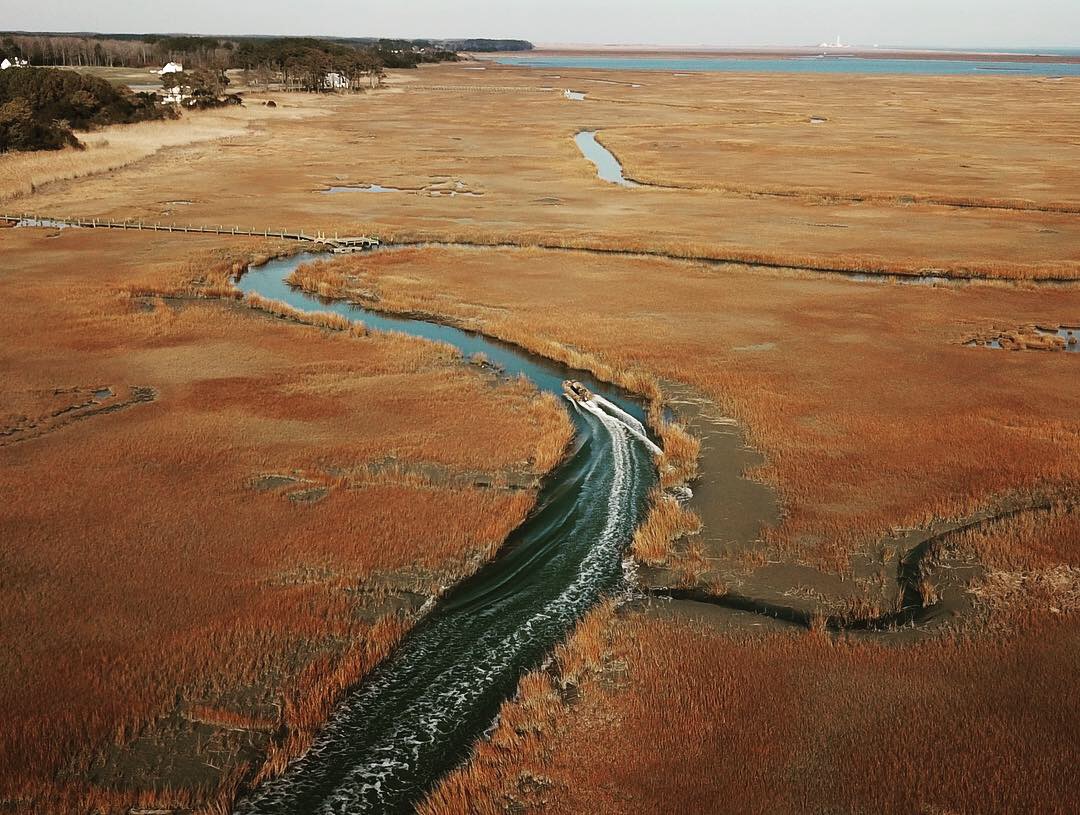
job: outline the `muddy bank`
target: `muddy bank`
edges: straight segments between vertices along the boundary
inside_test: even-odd
[[[694,539],[703,545],[708,557],[735,559],[760,548],[763,528],[780,523],[781,509],[778,497],[772,488],[747,476],[750,471],[764,463],[764,456],[747,444],[744,430],[734,419],[724,416],[717,405],[691,387],[665,380],[662,384],[666,405],[702,444],[698,477],[690,484],[692,496],[685,504],[701,518],[704,528]]]
[[[853,553],[851,575],[834,575],[794,561],[768,561],[756,568],[725,563],[723,557],[713,558],[707,570],[688,576],[686,569],[644,569],[641,584],[648,597],[673,603],[670,609],[648,604],[644,607],[653,615],[691,618],[727,631],[796,629],[829,631],[838,634],[861,634],[896,643],[916,640],[948,624],[962,622],[975,608],[971,584],[986,572],[981,565],[949,546],[955,535],[1027,513],[1050,511],[1061,502],[1062,496],[1042,495],[1008,498],[963,518],[939,521],[926,528],[905,530],[888,536],[866,551]]]
[[[769,549],[762,536],[767,527],[779,523],[783,510],[773,489],[748,477],[748,473],[765,462],[762,455],[747,445],[743,430],[706,397],[686,386],[665,381],[666,405],[702,443],[699,476],[688,484],[693,495],[681,495],[682,503],[701,517],[702,529],[675,541],[674,554],[665,566],[637,565],[638,584],[648,599],[638,605],[651,616],[689,618],[726,631],[774,631],[786,629],[819,629],[839,633],[861,633],[903,643],[971,614],[973,609],[972,582],[984,573],[983,567],[947,546],[954,535],[1026,513],[1048,511],[1063,499],[1057,494],[1006,496],[963,518],[941,519],[924,528],[894,530],[871,545],[851,554],[847,574],[830,573]]]

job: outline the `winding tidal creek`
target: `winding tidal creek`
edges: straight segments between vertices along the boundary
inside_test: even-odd
[[[596,131],[581,131],[575,137],[575,142],[584,157],[596,166],[598,178],[611,183],[627,187],[639,187],[638,183],[625,177],[620,163],[616,157],[596,139]]]
[[[596,396],[587,402],[567,401],[577,431],[571,451],[541,489],[536,508],[510,538],[498,556],[473,576],[448,592],[390,656],[344,699],[306,755],[291,764],[283,775],[254,791],[238,808],[240,815],[385,812],[409,812],[442,775],[466,759],[472,745],[493,723],[502,702],[512,697],[522,674],[537,667],[590,607],[623,585],[622,559],[635,527],[642,518],[656,474],[642,406],[622,392],[585,374],[476,334],[422,320],[386,316],[347,302],[324,302],[287,285],[284,279],[299,265],[320,256],[302,254],[251,269],[239,282],[240,289],[284,302],[304,311],[332,311],[377,330],[392,330],[453,345],[466,357],[482,352],[509,377],[524,375],[539,389],[562,396],[564,379],[578,379]]]

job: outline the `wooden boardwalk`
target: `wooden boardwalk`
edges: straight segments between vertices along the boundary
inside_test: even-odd
[[[235,226],[230,227],[222,225],[215,226],[153,223],[130,220],[120,221],[92,218],[63,218],[26,213],[16,215],[0,213],[0,220],[28,226],[95,228],[166,232],[212,234],[283,239],[314,243],[335,252],[359,251],[376,248],[380,245],[380,239],[370,236],[341,236],[335,232],[332,236],[320,231],[308,235],[303,230],[295,231],[283,227],[279,229],[252,229]]]
[[[402,86],[412,90],[471,93],[551,93],[557,89],[548,87],[528,86],[449,85],[410,85]]]

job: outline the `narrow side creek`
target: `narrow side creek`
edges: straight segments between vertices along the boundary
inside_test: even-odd
[[[584,156],[596,166],[598,178],[614,184],[632,188],[642,186],[636,182],[625,177],[621,165],[616,157],[596,139],[596,131],[581,131],[575,137],[575,143]]]
[[[425,321],[386,316],[346,302],[321,302],[283,282],[295,267],[318,256],[302,254],[251,269],[239,282],[240,290],[279,300],[305,311],[331,311],[379,330],[393,330],[454,345],[465,357],[480,352],[512,378],[523,374],[541,390],[562,396],[564,379],[580,380],[596,396],[585,403],[569,401],[577,433],[569,456],[544,484],[534,512],[510,537],[500,556],[448,593],[405,639],[396,652],[346,698],[306,755],[294,762],[281,777],[261,787],[237,807],[240,814],[407,812],[439,778],[466,758],[473,743],[490,727],[502,702],[512,696],[523,673],[535,668],[591,606],[621,585],[623,553],[644,511],[656,474],[642,406],[622,392],[587,375],[476,334]]]

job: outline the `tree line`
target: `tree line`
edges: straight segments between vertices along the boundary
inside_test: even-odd
[[[160,105],[155,94],[136,94],[125,88],[117,88],[99,78],[67,70],[40,68],[0,70],[0,153],[15,150],[59,149],[66,146],[80,146],[73,131],[91,129],[99,126],[171,117],[177,115],[173,107]]]
[[[287,87],[312,91],[325,89],[325,77],[334,72],[348,79],[352,87],[356,88],[366,79],[371,86],[381,81],[386,62],[375,49],[350,47],[307,38],[281,38],[272,40],[247,41],[240,44],[233,54],[233,66],[246,69],[248,82],[254,84],[282,83]]]
[[[303,50],[309,58],[318,54],[320,59],[335,61],[348,68],[348,59],[377,60],[383,68],[409,69],[423,63],[457,60],[457,53],[429,40],[339,40],[320,38],[225,38],[201,36],[32,34],[15,32],[0,35],[0,57],[27,59],[34,66],[143,68],[178,62],[198,68],[224,69],[279,65]]]
[[[10,58],[17,57],[28,60],[34,66],[93,67],[123,67],[136,68],[158,66],[170,61],[180,61],[198,67],[228,67],[230,54],[236,45],[230,40],[192,36],[163,36],[147,35],[139,39],[131,38],[57,34],[7,34],[0,37],[0,55]]]
[[[437,41],[428,40],[280,38],[249,37],[229,39],[198,36],[32,34],[15,32],[0,35],[0,58],[25,59],[35,68],[0,71],[0,151],[50,149],[79,145],[73,130],[177,115],[173,107],[161,104],[156,94],[136,94],[93,76],[39,66],[148,68],[179,61],[185,68],[182,74],[165,74],[160,78],[167,92],[179,86],[187,106],[204,107],[240,102],[238,96],[223,93],[229,81],[225,73],[228,68],[243,69],[249,84],[282,83],[288,89],[319,91],[345,86],[357,89],[365,83],[373,86],[382,81],[385,68],[409,69],[423,63],[458,60],[458,55]],[[523,41],[468,40],[459,42],[489,50],[513,50],[532,45]],[[335,73],[339,79],[327,81]]]
[[[470,38],[466,39],[442,40],[437,42],[441,47],[454,51],[474,52],[478,53],[483,52],[491,53],[525,51],[533,50],[534,46],[531,42],[525,40],[507,39]]]

